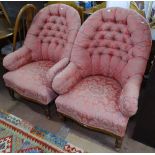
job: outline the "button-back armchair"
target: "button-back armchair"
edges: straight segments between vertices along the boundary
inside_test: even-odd
[[[149,27],[144,18],[133,10],[120,8],[108,8],[106,9],[101,9],[90,16],[82,25],[77,35],[73,48],[70,61],[66,68],[56,75],[53,81],[52,86],[55,91],[60,94],[55,101],[58,112],[77,121],[85,126],[105,132],[116,137],[116,148],[120,148],[125,133],[129,118],[136,113],[138,106],[138,99],[140,88],[151,47],[151,35]]]
[[[48,105],[57,96],[51,87],[51,83],[53,78],[64,66],[68,64],[70,55],[74,41],[81,24],[80,17],[77,11],[73,8],[67,5],[63,4],[53,4],[55,5],[50,5],[44,8],[37,13],[26,36],[26,38],[22,47],[16,51],[8,55],[4,58],[3,63],[4,67],[10,71],[3,76],[6,86],[10,89],[10,93],[14,98],[14,91],[27,98],[44,105]]]

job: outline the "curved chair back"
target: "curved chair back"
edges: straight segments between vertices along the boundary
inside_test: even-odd
[[[84,8],[80,6],[76,5],[75,1],[49,1],[48,4],[55,4],[59,3],[68,5],[72,7],[78,11],[81,18],[81,23],[85,22],[84,21],[84,13],[83,15]]]
[[[66,57],[70,57],[71,50],[78,31],[80,27],[81,23],[80,17],[77,11],[73,8],[67,5],[63,4],[52,4],[54,5],[49,5],[46,7],[40,10],[35,17],[27,34],[24,44],[32,53],[32,59],[35,60],[51,60],[56,63],[57,62],[62,58]]]
[[[35,16],[35,15],[37,11],[37,7],[36,9],[35,5],[31,4],[27,4],[23,6],[20,10],[16,18],[14,29],[13,38],[13,52],[16,48],[16,44],[18,39],[20,40],[20,44],[22,45],[22,40],[25,39],[26,35],[27,32],[30,26],[34,16]]]
[[[102,75],[114,78],[119,81],[123,86],[129,77],[130,78],[133,75],[138,74],[143,75],[145,70],[150,51],[151,45],[152,40],[149,26],[144,18],[135,11],[128,9],[114,7],[110,8],[102,9],[97,11],[88,18],[83,24],[80,29],[76,38],[72,52],[71,58],[71,62],[75,63],[81,70],[81,74],[84,76],[93,75]]]

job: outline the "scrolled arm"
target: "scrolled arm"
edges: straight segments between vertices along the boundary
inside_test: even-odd
[[[3,61],[3,65],[6,69],[11,70],[9,71],[15,70],[24,65],[27,64],[27,63],[32,61],[31,50],[30,50],[24,46],[20,48],[14,52],[11,53],[4,57]]]
[[[77,82],[78,84],[78,81],[82,78],[80,74],[80,71],[74,63],[70,62],[66,68],[56,75],[54,79],[53,78],[52,87],[58,94],[63,94],[68,92]]]
[[[120,98],[119,106],[120,110],[124,116],[130,117],[136,113],[138,108],[138,99],[140,90],[140,86],[142,81],[142,75],[138,75],[140,74],[136,75],[130,78],[124,86],[121,93]]]
[[[46,76],[48,81],[49,81],[51,84],[55,76],[67,66],[69,62],[69,58],[64,58],[62,59],[49,69]]]

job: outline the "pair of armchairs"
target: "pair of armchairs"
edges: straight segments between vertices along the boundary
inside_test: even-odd
[[[140,88],[151,47],[151,35],[149,27],[144,18],[133,10],[120,8],[110,8],[98,10],[93,14],[80,26],[80,18],[77,12],[72,8],[63,4],[50,5],[43,9],[36,15],[28,32],[23,47],[13,53],[10,54],[4,58],[3,65],[10,71],[4,75],[4,79],[6,86],[17,92],[26,98],[30,98],[42,104],[47,105],[56,98],[55,102],[58,112],[77,121],[85,126],[110,134],[116,138],[116,147],[120,149],[129,118],[136,113],[138,105],[138,99]]]

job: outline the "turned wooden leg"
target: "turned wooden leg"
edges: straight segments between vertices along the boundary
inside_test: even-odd
[[[58,113],[58,117],[63,121],[65,121],[66,120],[64,115],[63,115],[60,113]]]
[[[14,91],[12,89],[8,88],[10,96],[11,96],[14,101],[16,99],[14,93]]]
[[[48,119],[51,119],[51,113],[50,108],[51,104],[49,102],[49,104],[45,106],[45,113]]]
[[[120,151],[122,145],[123,139],[124,138],[117,138],[116,137],[115,146],[116,151]]]

